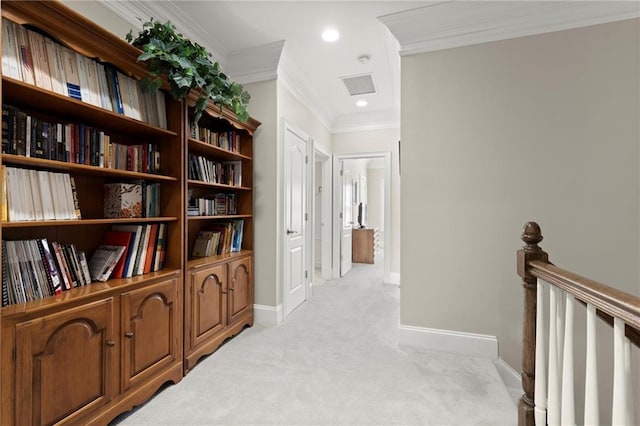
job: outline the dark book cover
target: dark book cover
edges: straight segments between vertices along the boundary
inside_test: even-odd
[[[10,305],[9,296],[9,292],[8,288],[9,282],[9,275],[7,258],[6,243],[5,241],[2,241],[2,307]]]
[[[107,231],[104,236],[103,245],[122,246],[126,247],[124,252],[118,261],[112,273],[112,278],[123,278],[125,275],[125,264],[129,253],[132,234],[131,232],[119,231]]]
[[[47,273],[48,279],[52,294],[60,294],[62,291],[62,279],[49,246],[47,239],[46,238],[37,240],[38,247],[43,260],[44,266]]]

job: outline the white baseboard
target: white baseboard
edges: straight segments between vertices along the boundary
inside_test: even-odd
[[[497,338],[493,336],[444,330],[425,328],[412,326],[400,325],[398,329],[398,345],[423,350],[448,353],[474,357],[486,358],[494,360],[498,360],[498,345]]]
[[[400,273],[395,273],[391,272],[389,275],[389,280],[388,278],[387,284],[393,284],[400,285]]]
[[[512,367],[508,364],[501,358],[498,358],[494,363],[498,372],[504,383],[507,388],[513,388],[522,389],[521,375]]]
[[[283,311],[282,304],[275,307],[271,306],[254,304],[254,322],[264,325],[273,326],[280,324],[283,320]]]

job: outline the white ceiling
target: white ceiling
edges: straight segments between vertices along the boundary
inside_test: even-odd
[[[104,5],[138,28],[140,19],[171,20],[183,34],[206,47],[234,80],[244,83],[268,79],[276,76],[315,113],[327,128],[333,132],[391,127],[399,127],[400,55],[460,46],[635,17],[639,15],[640,3],[633,1],[569,1],[540,2],[526,1],[344,1],[147,1],[140,0],[121,2],[102,0]],[[340,77],[371,73],[377,89],[375,94],[350,97]],[[330,26],[340,30],[340,39],[334,43],[325,43],[320,37],[322,30]],[[368,105],[361,109],[354,104],[357,99],[367,99]],[[369,55],[370,61],[363,65],[357,58],[362,55]]]

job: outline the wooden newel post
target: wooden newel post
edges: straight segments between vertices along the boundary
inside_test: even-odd
[[[535,425],[534,413],[535,354],[536,342],[536,316],[537,294],[537,279],[529,273],[529,262],[536,260],[548,262],[548,255],[537,245],[543,239],[539,225],[534,222],[527,222],[523,227],[521,239],[525,244],[517,253],[517,271],[522,280],[522,285],[524,289],[523,337],[522,352],[522,371],[521,375],[523,394],[519,401],[518,408],[518,426],[531,426]]]

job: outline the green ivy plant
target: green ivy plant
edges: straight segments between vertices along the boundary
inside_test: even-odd
[[[163,23],[152,20],[143,23],[143,28],[135,38],[131,30],[126,36],[126,40],[134,46],[142,50],[142,54],[138,56],[138,61],[147,63],[150,74],[142,80],[142,89],[148,92],[157,91],[162,85],[162,77],[166,77],[170,87],[170,94],[176,99],[183,99],[188,95],[191,89],[195,89],[201,94],[195,105],[194,119],[198,121],[210,98],[215,104],[227,106],[235,112],[239,120],[244,121],[248,120],[247,106],[251,96],[243,89],[242,85],[232,81],[221,71],[218,63],[211,60],[211,54],[202,46],[189,40],[176,31],[175,26],[169,22]]]

